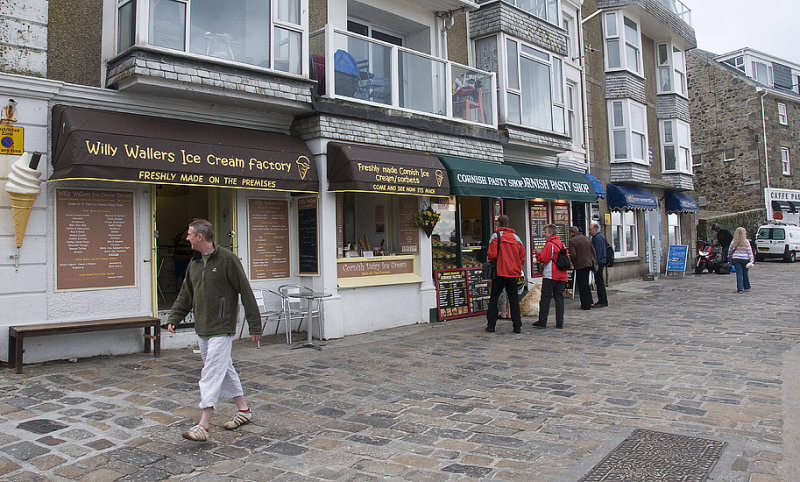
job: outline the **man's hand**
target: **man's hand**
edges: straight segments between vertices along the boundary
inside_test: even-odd
[[[251,342],[253,343],[257,343],[261,341],[262,335],[260,334],[252,334],[251,337]]]
[[[168,331],[171,333],[176,333],[175,326],[174,324],[168,323],[166,326]]]

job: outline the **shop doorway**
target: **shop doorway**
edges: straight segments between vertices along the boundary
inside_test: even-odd
[[[230,189],[224,189],[174,185],[155,185],[153,198],[154,243],[156,278],[155,289],[159,316],[163,317],[169,312],[179,292],[187,266],[193,254],[190,244],[186,239],[189,224],[196,219],[207,219],[215,226],[215,243],[236,252],[235,233],[235,197]]]

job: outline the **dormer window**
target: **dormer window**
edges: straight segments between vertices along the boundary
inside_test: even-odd
[[[752,61],[753,78],[756,82],[760,83],[769,87],[773,87],[773,67],[765,63],[757,61]]]

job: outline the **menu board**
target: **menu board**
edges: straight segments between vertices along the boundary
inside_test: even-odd
[[[416,197],[412,196],[399,196],[398,222],[399,226],[399,254],[419,254],[419,228],[414,225],[413,217],[418,208],[418,201]]]
[[[298,239],[299,247],[298,251],[299,259],[299,274],[319,274],[318,226],[317,213],[317,197],[303,197],[297,199],[298,221]]]
[[[56,290],[126,287],[135,285],[135,250],[132,243],[135,231],[134,222],[134,192],[76,189],[56,189]]]
[[[568,243],[568,230],[570,226],[570,213],[569,204],[553,204],[553,222],[557,229],[557,234],[566,247]]]
[[[250,279],[257,280],[290,278],[288,201],[280,200],[249,198],[248,204]]]
[[[434,271],[434,280],[437,292],[437,314],[439,320],[444,320],[472,316],[485,313],[488,309],[488,303],[490,295],[490,281],[481,279],[481,268],[470,268],[468,269],[450,269]]]
[[[541,275],[543,268],[541,264],[536,261],[536,249],[541,250],[546,242],[544,234],[544,228],[548,223],[547,203],[543,202],[534,202],[532,200],[529,204],[530,217],[531,255],[531,275],[536,276]]]

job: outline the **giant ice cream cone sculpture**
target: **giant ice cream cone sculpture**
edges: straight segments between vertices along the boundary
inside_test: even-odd
[[[39,160],[39,155],[34,156],[26,151],[12,165],[5,188],[11,201],[12,215],[14,223],[16,248],[21,248],[28,222],[34,203],[40,191],[40,172],[35,168]]]

